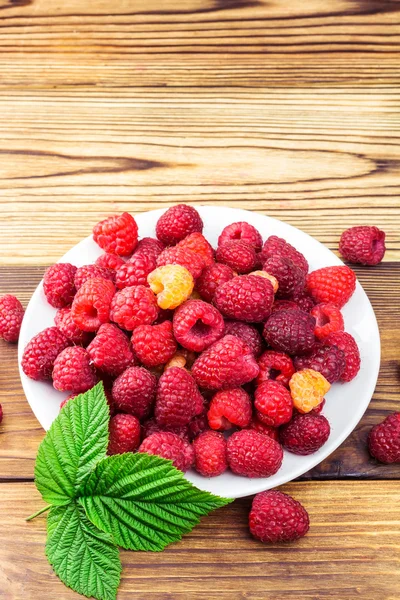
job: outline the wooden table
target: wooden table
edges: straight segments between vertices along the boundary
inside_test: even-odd
[[[399,121],[400,111],[400,2],[393,0],[310,0],[303,2],[256,0],[122,0],[118,1],[0,0],[0,293],[15,292],[25,305],[47,266],[88,233],[95,222],[116,211],[138,212],[179,202],[236,206],[278,217],[306,231],[336,251],[341,230],[354,224],[373,223],[387,231],[388,252],[381,267],[355,269],[376,310],[382,338],[382,366],[376,391],[362,423],[338,451],[306,477],[283,488],[308,506],[312,525],[308,536],[294,545],[266,547],[250,538],[246,521],[251,499],[244,499],[209,516],[190,535],[161,554],[124,552],[120,599],[175,600],[355,599],[396,600],[400,597],[400,466],[383,466],[370,459],[364,445],[369,427],[399,407],[399,378],[400,172]],[[45,527],[44,517],[27,524],[23,519],[42,504],[32,482],[36,450],[44,434],[24,398],[18,375],[16,346],[0,343],[0,396],[5,416],[0,428],[0,598],[7,600],[70,599],[79,597],[59,583],[44,557]]]

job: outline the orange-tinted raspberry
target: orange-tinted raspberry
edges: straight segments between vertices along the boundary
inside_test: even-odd
[[[318,406],[323,400],[325,395],[329,390],[331,386],[322,374],[312,369],[304,369],[295,373],[290,380],[289,385],[294,405],[300,413],[307,413]]]
[[[278,290],[279,284],[278,285],[278,280],[272,275],[263,270],[259,270],[249,273],[249,275],[259,276],[269,280],[273,286],[273,290],[275,294]]]
[[[157,295],[157,302],[159,307],[163,309],[174,309],[187,300],[193,291],[194,283],[193,277],[187,269],[180,265],[166,265],[156,269],[149,274],[148,278],[148,282],[152,291]]]

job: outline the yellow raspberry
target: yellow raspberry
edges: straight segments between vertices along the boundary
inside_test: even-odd
[[[149,274],[147,280],[153,293],[157,295],[157,302],[159,307],[163,309],[174,309],[187,300],[193,291],[194,281],[190,272],[184,267],[175,263],[174,265],[167,265],[157,268]]]
[[[331,386],[322,374],[312,369],[304,369],[297,372],[290,378],[289,385],[294,405],[300,413],[307,413],[318,406],[322,401],[325,395],[329,390]]]
[[[258,276],[268,279],[271,283],[273,287],[274,295],[278,291],[279,283],[278,285],[278,280],[272,275],[271,275],[265,271],[261,270],[259,270],[249,273],[249,275]]]

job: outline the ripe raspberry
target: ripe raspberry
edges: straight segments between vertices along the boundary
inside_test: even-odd
[[[46,298],[50,305],[56,308],[62,308],[71,305],[76,291],[74,279],[77,268],[69,263],[58,263],[49,267],[46,271],[43,278],[43,287]]]
[[[207,415],[209,424],[211,429],[224,431],[230,429],[234,426],[243,428],[249,425],[252,415],[252,405],[250,397],[242,388],[236,388],[218,392],[211,401]]]
[[[383,422],[376,425],[370,430],[368,438],[368,445],[371,455],[381,462],[387,464],[400,463],[400,412],[390,414]]]
[[[15,296],[8,294],[0,297],[0,338],[2,338],[8,342],[17,342],[19,337],[20,330],[24,314],[24,310],[21,303]]]
[[[173,319],[173,330],[175,338],[180,345],[189,350],[196,352],[201,352],[223,336],[225,324],[222,316],[218,310],[213,306],[201,300],[189,300],[176,309]]]
[[[293,404],[291,396],[287,389],[281,383],[272,380],[268,380],[256,388],[254,405],[257,410],[257,417],[261,422],[273,427],[278,427],[290,421],[293,410]]]
[[[147,278],[150,272],[154,270],[156,266],[156,259],[152,256],[139,253],[135,253],[128,262],[123,264],[117,271],[115,280],[116,286],[119,289],[141,285],[148,287]]]
[[[114,377],[122,373],[128,366],[132,365],[134,358],[128,338],[117,326],[110,323],[107,323],[100,326],[96,336],[86,349],[95,367]]]
[[[236,337],[231,335],[226,335],[215,343],[201,354],[195,361],[192,368],[192,374],[199,386],[206,389],[216,390],[234,387],[238,387],[254,379],[258,374],[259,368],[249,347],[243,341]]]
[[[59,355],[54,362],[54,366],[52,375],[53,381],[53,386],[56,390],[63,391],[69,391],[75,393],[82,393],[93,387],[99,380],[94,367],[91,365],[89,353],[83,348],[78,346],[66,347]]]
[[[171,460],[174,466],[181,471],[185,472],[192,467],[194,460],[194,451],[192,446],[187,441],[183,440],[176,434],[168,432],[158,432],[160,433],[155,433],[146,438],[139,447],[139,452],[147,453],[153,455],[157,455],[163,458]]]
[[[295,309],[299,309],[299,307],[297,303],[291,300],[275,300],[274,304],[273,304],[271,312],[273,313],[282,310]]]
[[[156,234],[158,239],[167,245],[174,245],[190,234],[196,232],[202,232],[203,228],[203,223],[199,214],[195,208],[184,204],[180,204],[170,207],[159,219],[156,226]]]
[[[221,263],[226,264],[239,274],[244,274],[248,273],[254,269],[256,264],[256,254],[254,248],[245,242],[239,241],[230,241],[221,246],[218,247],[216,253],[216,260]]]
[[[263,335],[268,344],[275,350],[291,354],[299,355],[310,351],[314,348],[315,342],[314,327],[315,329],[315,319],[308,314],[300,310],[290,310],[281,310],[272,314],[267,321],[264,328]]]
[[[32,338],[25,348],[22,359],[22,368],[25,374],[32,379],[37,380],[51,380],[54,363],[57,357],[69,344],[69,342],[65,335],[56,327],[50,327],[42,331]]]
[[[165,371],[161,377],[158,384],[157,395],[155,409],[155,417],[158,424],[173,427],[180,427],[188,424],[193,417],[200,414],[203,410],[203,399],[192,376],[184,369],[177,367],[172,367]]]
[[[271,284],[273,288],[274,294],[276,294],[279,288],[279,284],[277,278],[263,270],[257,270],[249,273],[249,275],[257,276],[262,277],[270,281]]]
[[[144,439],[155,433],[166,431],[178,435],[182,439],[187,441],[189,440],[188,433],[188,427],[184,426],[172,428],[172,427],[161,426],[152,418],[143,423],[142,434],[143,439]]]
[[[114,284],[110,281],[102,278],[93,278],[84,283],[75,296],[71,309],[71,314],[74,321],[79,328],[84,331],[97,331],[102,323],[107,323],[110,319],[110,309],[115,290]]]
[[[107,453],[110,455],[119,454],[136,451],[140,444],[140,436],[141,432],[140,428],[140,424],[137,418],[128,414],[118,414],[110,419],[109,428],[109,441]]]
[[[260,252],[262,248],[263,242],[261,235],[255,227],[246,222],[236,222],[225,227],[218,238],[218,246],[222,246],[231,241],[240,240],[246,243],[255,249],[256,252]]]
[[[264,244],[262,251],[262,255],[264,263],[269,257],[278,256],[288,258],[306,274],[307,274],[309,266],[307,261],[303,255],[287,242],[283,239],[273,235],[268,238]]]
[[[297,371],[308,368],[312,369],[319,372],[331,383],[338,382],[345,367],[345,356],[344,352],[334,345],[328,345],[324,343],[316,345],[312,353],[305,356],[295,357],[294,364]]]
[[[148,282],[152,291],[157,295],[157,303],[160,308],[165,309],[174,309],[187,300],[193,291],[194,285],[194,281],[190,272],[184,267],[180,265],[168,265],[159,267],[149,274],[148,278]]]
[[[256,418],[253,417],[250,422],[249,426],[246,428],[249,429],[254,430],[261,434],[266,435],[270,437],[276,441],[279,441],[279,429],[270,426],[263,423]]]
[[[213,431],[207,431],[198,435],[193,444],[195,456],[195,469],[202,475],[206,477],[212,477],[221,475],[228,468],[227,457],[227,444],[224,436],[220,433]]]
[[[314,306],[310,312],[310,313],[316,320],[315,334],[317,338],[321,340],[327,337],[330,333],[344,330],[344,319],[339,309],[334,305],[330,303],[322,303]]]
[[[328,335],[324,340],[325,343],[336,346],[344,352],[345,358],[345,367],[341,375],[341,381],[348,382],[355,378],[359,371],[361,362],[359,350],[355,340],[348,332],[334,332]]]
[[[322,268],[312,272],[307,277],[306,287],[308,292],[317,303],[331,303],[341,308],[345,305],[354,293],[356,286],[356,277],[354,272],[347,266],[333,266]]]
[[[176,246],[174,247],[166,248],[157,258],[157,267],[161,267],[167,265],[180,265],[189,271],[195,281],[201,274],[205,265],[204,261],[201,255],[194,252],[188,248]]]
[[[274,298],[273,288],[270,282],[266,279],[256,276],[238,276],[218,287],[215,293],[213,302],[222,314],[229,318],[242,321],[253,322],[261,322],[266,320],[270,314]]]
[[[348,229],[343,232],[340,239],[339,250],[343,257],[350,262],[355,263],[359,263],[365,265],[376,265],[382,261],[385,253],[385,233],[374,226],[356,226]]]
[[[253,430],[248,429],[239,431],[230,436],[227,442],[227,451],[228,463],[233,473],[251,478],[260,477],[267,477],[271,476],[277,472],[282,464],[283,452],[281,447],[278,442],[266,435]]]
[[[201,256],[203,260],[205,266],[209,266],[214,263],[214,251],[212,247],[206,239],[200,232],[195,232],[187,236],[177,244],[177,248],[184,248],[189,249],[193,252]]]
[[[302,413],[308,413],[319,405],[323,400],[324,396],[329,390],[331,386],[322,374],[311,369],[304,369],[295,373],[290,380],[289,385],[294,405],[297,410]]]
[[[305,312],[310,313],[312,309],[316,303],[314,299],[306,292],[302,291],[303,292],[297,292],[290,297],[290,301],[296,302],[297,307]]]
[[[128,256],[132,254],[138,242],[138,228],[135,219],[128,213],[124,212],[124,214],[112,216],[100,222],[94,226],[93,231],[94,241],[106,252],[115,254],[119,256]]]
[[[57,311],[54,320],[55,324],[60,331],[67,337],[71,344],[85,346],[89,343],[90,339],[90,334],[81,330],[76,324],[72,317],[71,308],[62,308]]]
[[[208,422],[207,414],[204,412],[192,419],[188,426],[188,432],[189,438],[192,442],[199,435],[204,432],[210,430]]]
[[[115,271],[111,269],[92,264],[77,268],[75,275],[74,280],[76,290],[79,290],[84,283],[90,279],[97,278],[101,278],[111,280],[114,284],[115,278]]]
[[[132,366],[125,370],[115,381],[112,388],[112,393],[114,400],[116,410],[132,414],[141,420],[148,417],[151,411],[156,396],[157,380],[155,376],[147,370],[141,367]]]
[[[285,449],[294,454],[301,455],[308,455],[316,452],[323,446],[328,439],[330,434],[330,426],[328,421],[323,415],[312,413],[307,414],[296,414],[290,422],[282,427],[280,431],[280,439],[281,443]]]
[[[308,514],[304,507],[297,501],[288,495],[275,490],[270,490],[258,494],[254,497],[249,517],[249,525],[251,534],[262,542],[267,543],[288,542],[296,540],[304,536],[309,531],[309,519]]]
[[[121,266],[125,263],[124,259],[114,254],[106,252],[97,258],[95,262],[97,266],[109,269],[116,271]]]
[[[262,339],[260,334],[256,328],[250,324],[239,321],[227,321],[225,324],[225,328],[224,335],[232,335],[239,338],[247,344],[256,358],[259,356],[262,350]]]
[[[204,269],[196,283],[196,287],[202,298],[208,302],[212,301],[214,297],[216,289],[221,285],[234,278],[234,271],[229,266],[217,263],[214,263]]]
[[[167,363],[174,355],[177,349],[177,345],[172,332],[172,323],[169,321],[164,321],[163,323],[155,325],[141,325],[135,329],[131,339],[134,351],[140,362],[147,367],[154,367]]]
[[[163,243],[155,238],[146,237],[141,240],[139,240],[138,244],[134,252],[134,255],[139,253],[147,256],[156,260],[159,254],[163,251],[165,247]]]
[[[266,350],[258,360],[260,371],[256,382],[258,386],[265,381],[274,380],[282,384],[287,387],[291,378],[295,371],[295,369],[291,358],[287,354],[270,350]]]
[[[158,310],[156,298],[150,289],[142,285],[131,287],[127,287],[117,292],[111,301],[110,319],[126,330],[132,331],[140,325],[151,324],[155,321],[158,315]]]
[[[277,297],[286,297],[296,292],[303,290],[305,285],[305,274],[303,270],[293,263],[293,261],[286,257],[276,256],[272,256],[266,260],[262,268],[268,273],[276,278],[278,283]]]

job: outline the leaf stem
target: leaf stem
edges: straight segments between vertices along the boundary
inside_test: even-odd
[[[47,505],[30,516],[25,519],[27,521],[29,521],[33,519],[43,513],[50,509],[53,506],[51,505]]]

